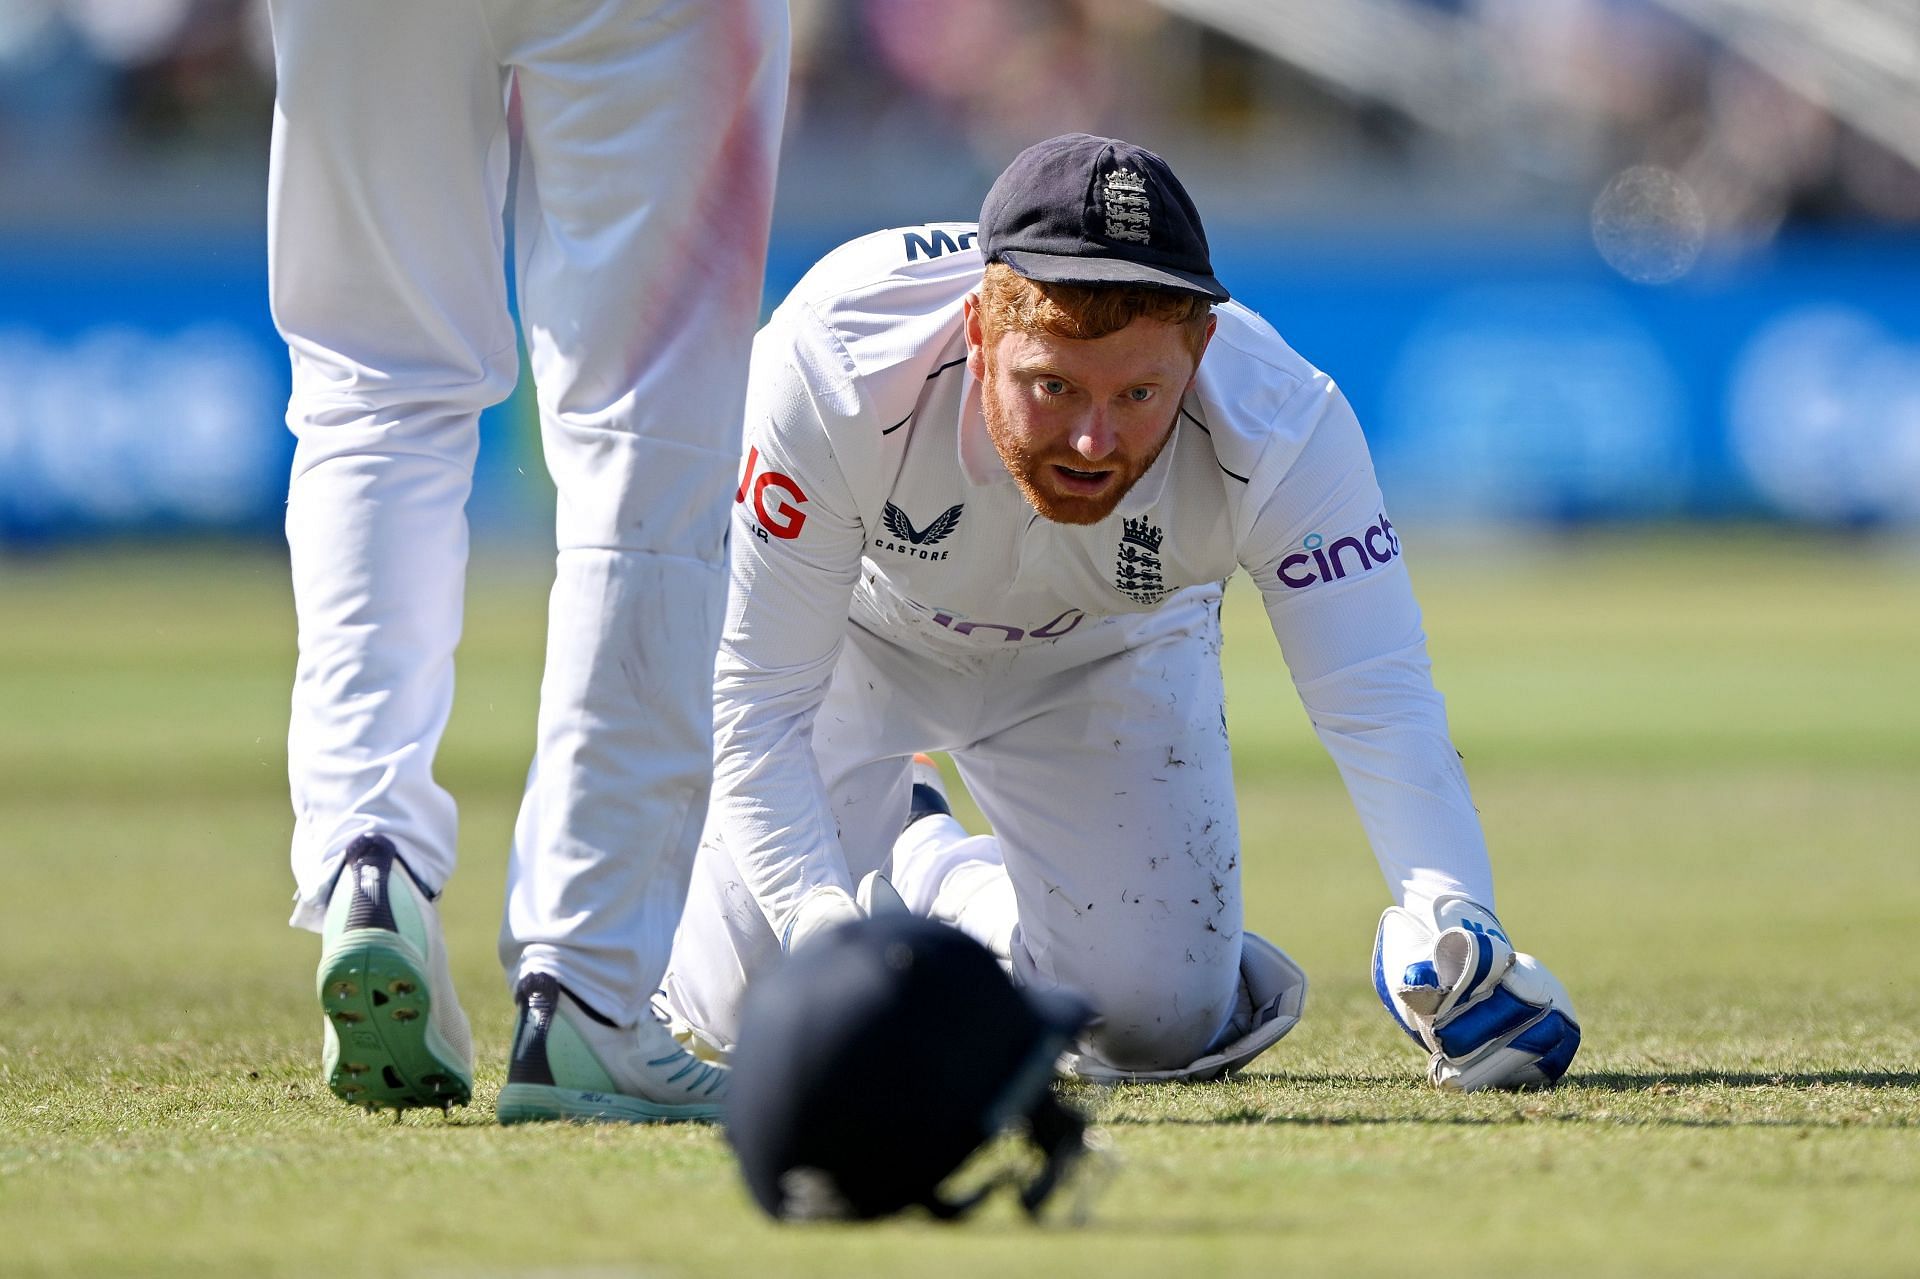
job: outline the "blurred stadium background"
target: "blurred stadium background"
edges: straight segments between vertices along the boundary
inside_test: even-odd
[[[749,1216],[721,1144],[705,1133],[500,1130],[489,1123],[511,1015],[492,955],[505,855],[533,737],[551,513],[527,386],[488,417],[471,512],[479,542],[455,714],[437,771],[462,804],[462,870],[444,917],[480,1052],[480,1106],[391,1126],[328,1103],[313,1066],[312,938],[282,927],[288,811],[283,748],[295,629],[284,557],[287,360],[267,312],[264,217],[272,64],[263,0],[0,0],[0,1271],[9,1274],[1150,1274],[1405,1276],[1417,1212],[1445,1182],[1448,1255],[1523,1257],[1567,1275],[1911,1275],[1920,1247],[1920,1007],[1902,961],[1919,928],[1920,727],[1920,0],[792,0],[797,46],[767,304],[833,243],[880,226],[973,216],[990,178],[1025,143],[1073,127],[1130,136],[1169,155],[1206,213],[1223,279],[1347,389],[1373,441],[1395,523],[1418,538],[1412,567],[1501,875],[1501,910],[1572,988],[1591,1034],[1570,1086],[1545,1099],[1434,1099],[1415,1085],[1417,1059],[1376,1009],[1364,962],[1382,892],[1351,808],[1288,686],[1249,591],[1229,595],[1226,657],[1252,926],[1282,940],[1314,976],[1314,1011],[1281,1053],[1232,1086],[1121,1095],[1104,1113],[1130,1163],[1091,1231],[973,1231],[776,1232]]]
[[[796,0],[793,89],[768,289],[769,305],[821,250],[878,226],[972,216],[991,175],[1027,141],[1073,127],[1137,138],[1172,158],[1208,217],[1225,280],[1346,387],[1368,428],[1398,518],[1518,524],[1732,521],[1912,531],[1920,520],[1920,8],[1905,0]],[[263,217],[272,68],[263,0],[0,0],[0,549],[26,551],[79,539],[224,531],[274,539],[284,491],[286,361],[266,311]],[[514,540],[545,522],[542,474],[526,388],[492,415],[472,509],[477,531]]]

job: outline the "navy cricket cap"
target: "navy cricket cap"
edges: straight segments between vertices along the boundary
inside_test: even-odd
[[[909,915],[852,921],[813,941],[753,985],[743,1010],[726,1109],[726,1132],[756,1203],[775,1219],[871,1219],[919,1204],[943,1219],[961,1216],[986,1196],[992,1184],[959,1203],[941,1198],[938,1187],[973,1151],[1004,1128],[1023,1124],[1045,1159],[1044,1169],[1020,1195],[1029,1212],[1037,1211],[1066,1168],[1084,1151],[1085,1119],[1055,1099],[1051,1089],[1054,1059],[1091,1016],[1087,1006],[1064,996],[1034,997],[1015,988],[992,955],[976,941],[945,925]]]
[[[1001,261],[1025,278],[1046,283],[1142,286],[1195,294],[1220,303],[1231,296],[1213,275],[1209,247],[1197,209],[1165,161],[1155,153],[1121,140],[1069,133],[1040,142],[1020,153],[995,181],[982,207],[978,235],[985,262]]]

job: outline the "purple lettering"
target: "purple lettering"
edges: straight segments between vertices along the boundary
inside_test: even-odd
[[[1391,522],[1382,511],[1374,522],[1357,534],[1341,537],[1329,543],[1317,532],[1306,535],[1299,550],[1280,560],[1277,573],[1280,582],[1289,589],[1301,589],[1315,584],[1336,581],[1383,566],[1401,554],[1401,545]],[[1318,568],[1317,575],[1309,566]]]
[[[1024,637],[1026,633],[1023,629],[1003,624],[969,621],[952,624],[949,628],[958,634],[970,636],[977,629],[985,628],[1005,631],[1004,640],[1008,642],[1018,641]]]
[[[1076,627],[1085,615],[1080,609],[1070,609],[1057,617],[1030,631],[1029,636],[1036,638],[1051,638],[1066,634]],[[1061,626],[1062,621],[1067,624]]]
[[[1327,553],[1333,564],[1333,576],[1337,579],[1344,579],[1349,569],[1341,562],[1341,553],[1344,548],[1351,548],[1359,558],[1359,569],[1364,570],[1373,566],[1373,562],[1369,559],[1366,551],[1359,540],[1351,536],[1338,539],[1327,548]]]
[[[1305,565],[1308,561],[1308,555],[1296,553],[1285,558],[1279,563],[1278,576],[1283,583],[1290,588],[1296,589],[1310,585],[1319,580],[1311,573],[1298,578],[1289,575],[1289,569],[1297,565]]]
[[[1368,528],[1364,536],[1366,548],[1376,563],[1384,563],[1393,557],[1390,548],[1384,551],[1375,547],[1375,539],[1385,537],[1384,531],[1376,524]]]

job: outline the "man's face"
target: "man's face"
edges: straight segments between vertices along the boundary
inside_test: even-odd
[[[1181,326],[1143,316],[1120,330],[1098,339],[1070,339],[1009,329],[986,341],[974,297],[965,301],[969,368],[980,385],[984,420],[999,455],[1030,503],[1043,516],[1058,523],[1084,525],[1104,520],[1156,459],[1169,438],[1180,404],[1198,368]]]

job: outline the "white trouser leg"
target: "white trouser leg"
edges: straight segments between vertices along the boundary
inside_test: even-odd
[[[1211,601],[1189,598],[1141,625],[1138,646],[1120,652],[1064,643],[1024,652],[983,672],[960,673],[855,630],[815,722],[815,748],[854,876],[887,863],[911,910],[953,922],[1007,958],[1018,981],[1043,989],[1066,987],[1089,999],[1105,1020],[1091,1046],[1114,1066],[1146,1070],[1183,1066],[1210,1048],[1228,1024],[1239,990],[1241,908],[1238,834]],[[770,929],[718,840],[703,846],[665,989],[673,1012],[718,1048],[732,1044],[743,990],[780,952]],[[927,817],[903,833],[909,756],[916,749],[950,750],[996,834],[970,838],[957,822]]]
[[[1122,654],[1029,682],[1011,678],[991,690],[989,712],[1008,726],[953,754],[962,777],[995,832],[1012,886],[1019,921],[1010,946],[1016,981],[1039,989],[1066,988],[1088,999],[1102,1019],[1087,1041],[1097,1056],[1122,1070],[1181,1067],[1211,1048],[1227,1025],[1238,997],[1242,917],[1237,813],[1223,712],[1217,617],[1212,601],[1188,596],[1155,617],[1160,636]]]
[[[739,455],[747,358],[760,298],[786,74],[786,9],[770,0],[679,0],[665,4],[578,0],[559,9],[580,18],[575,34],[529,33],[511,51],[524,110],[527,198],[520,204],[521,294],[548,464],[558,489],[557,556],[536,754],[516,829],[500,951],[511,982],[530,970],[552,972],[596,1009],[625,1023],[641,1017],[664,969],[705,810],[711,774],[711,675],[726,593],[725,538]],[[502,19],[549,26],[550,14]]]
[[[321,894],[353,836],[376,828],[394,839],[414,873],[436,890],[455,865],[455,810],[432,776],[433,756],[451,705],[467,544],[464,509],[477,442],[476,415],[510,391],[517,366],[501,264],[507,155],[502,69],[470,0],[271,0],[278,80],[269,187],[270,272],[273,313],[292,354],[293,390],[287,420],[298,441],[285,519],[300,634],[289,731],[289,773],[296,820],[292,856],[298,891],[294,923],[317,930],[325,909]]]
[[[1011,967],[1014,938],[1018,923],[1017,901],[995,835],[970,835],[956,818],[939,813],[913,822],[894,843],[892,882],[912,913],[947,922],[986,946],[1006,966]]]

